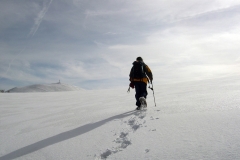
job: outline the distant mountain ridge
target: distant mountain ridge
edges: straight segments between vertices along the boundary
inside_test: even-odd
[[[55,92],[70,91],[74,91],[83,90],[83,89],[76,86],[69,85],[67,84],[63,84],[59,82],[58,83],[46,84],[39,84],[31,85],[23,87],[15,87],[7,91],[7,92],[14,93],[18,93],[35,92]]]

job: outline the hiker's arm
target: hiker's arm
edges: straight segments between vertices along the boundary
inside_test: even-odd
[[[133,66],[130,71],[129,77],[129,81],[133,80],[132,79],[131,75],[132,75],[133,70]]]
[[[150,80],[151,81],[153,81],[153,76],[150,68],[146,65],[146,73]]]

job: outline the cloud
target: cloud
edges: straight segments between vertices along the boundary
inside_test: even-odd
[[[39,27],[40,23],[41,25],[42,20],[47,12],[53,0],[50,0],[47,4],[47,1],[45,0],[43,3],[43,7],[41,11],[39,12],[38,16],[35,20],[35,22],[32,28],[31,29],[30,34],[29,32],[29,36],[34,36],[34,35],[37,31]]]
[[[240,50],[238,46],[239,38],[239,2],[234,0],[227,1],[221,0],[212,1],[202,0],[185,1],[179,0],[168,1],[164,0],[159,1],[151,0],[147,2],[143,0],[135,1],[129,1],[125,0],[117,1],[108,0],[99,2],[91,0],[75,0],[69,1],[61,0],[57,1],[45,0],[43,4],[36,1],[26,1],[26,3],[3,1],[8,10],[0,6],[1,13],[0,18],[0,31],[1,58],[0,63],[1,78],[8,79],[14,82],[18,81],[31,83],[61,80],[75,85],[107,87],[106,83],[113,85],[126,84],[132,63],[138,56],[142,56],[153,72],[157,84],[165,82],[172,82],[222,76],[231,73],[239,68],[238,54]],[[2,71],[8,71],[5,76]],[[10,17],[6,21],[5,16]],[[10,64],[12,70],[8,69]],[[12,62],[12,58],[17,59]]]

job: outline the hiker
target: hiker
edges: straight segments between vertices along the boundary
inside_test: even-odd
[[[147,101],[146,103],[147,93],[147,83],[148,83],[150,79],[151,84],[152,83],[153,77],[152,73],[149,67],[144,63],[142,58],[137,56],[136,61],[133,62],[133,67],[131,68],[130,75],[130,85],[128,85],[132,88],[136,88],[135,89],[136,94],[135,94],[137,110],[139,110],[144,107],[147,107]]]

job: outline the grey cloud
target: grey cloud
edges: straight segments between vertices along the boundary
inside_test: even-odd
[[[201,1],[197,0],[191,1],[157,1],[151,0],[147,2],[145,0],[133,1],[122,0],[116,1],[107,0],[105,1],[69,0],[71,1],[61,0],[53,1],[49,0],[41,1],[26,1],[23,3],[17,0],[1,1],[0,12],[0,32],[1,58],[0,71],[5,83],[7,79],[14,81],[26,81],[31,82],[50,81],[61,78],[59,79],[76,84],[90,84],[106,86],[103,82],[115,81],[124,84],[123,80],[117,80],[126,78],[128,81],[129,68],[137,56],[142,56],[153,71],[159,82],[164,80],[190,79],[198,73],[200,78],[213,74],[217,68],[222,69],[221,63],[226,69],[228,64],[232,64],[232,68],[237,67],[233,62],[240,50],[234,42],[239,40],[238,35],[240,34],[238,30],[239,8],[237,1],[226,2],[224,1],[209,1],[205,0]],[[211,68],[209,74],[204,75],[204,66]],[[6,76],[4,73],[12,60],[13,64]],[[30,32],[32,36],[26,37]],[[25,47],[24,53],[20,51]],[[183,73],[183,77],[177,73]]]
[[[198,27],[202,27],[206,30],[212,29],[210,30],[212,31],[228,30],[235,26],[235,24],[232,24],[233,22],[238,23],[237,18],[238,20],[240,16],[239,15],[240,5],[230,7],[222,8],[198,14],[183,18],[180,23],[180,24],[193,26]]]

